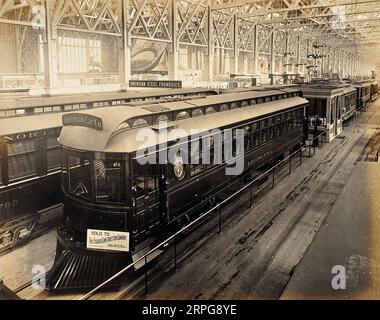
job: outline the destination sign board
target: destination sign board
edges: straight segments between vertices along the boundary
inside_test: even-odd
[[[129,232],[103,230],[87,229],[87,249],[107,250],[112,251],[120,251],[129,252]]]
[[[129,82],[129,86],[132,87],[137,87],[156,88],[182,88],[182,81],[176,81],[156,80],[130,80]]]
[[[81,126],[90,128],[98,130],[103,130],[103,123],[101,118],[92,115],[79,113],[70,113],[72,114],[63,115],[62,118],[63,125],[66,126],[72,125],[77,126]]]

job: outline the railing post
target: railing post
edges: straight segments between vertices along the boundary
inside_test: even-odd
[[[251,208],[252,204],[252,182],[249,187],[249,208]]]
[[[309,144],[309,159],[311,156],[311,144]]]
[[[221,215],[222,217],[222,212],[221,205],[219,205],[219,234],[221,234],[222,224]]]
[[[299,153],[300,151],[300,166],[302,163],[302,148],[301,146]]]
[[[148,281],[147,266],[147,256],[145,256],[145,262],[144,266],[145,270],[145,294],[148,294]]]
[[[323,136],[321,134],[321,143],[320,148],[322,149],[323,140]]]
[[[272,170],[272,190],[274,188],[275,180],[275,166]]]
[[[176,237],[174,237],[174,270],[176,270],[177,266],[177,244]]]
[[[289,157],[289,176],[291,173],[291,165],[292,153]]]

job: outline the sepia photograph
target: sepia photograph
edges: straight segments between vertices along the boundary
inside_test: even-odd
[[[380,72],[380,0],[0,0],[0,300],[129,300],[137,318],[161,316],[171,318],[212,315],[216,318],[241,315],[244,302],[290,300],[380,300],[380,101],[378,97],[378,76]]]

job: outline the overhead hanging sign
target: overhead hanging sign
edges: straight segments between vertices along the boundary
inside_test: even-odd
[[[103,230],[87,229],[87,249],[105,250],[112,251],[120,251],[129,252],[129,232]]]
[[[156,88],[182,88],[182,81],[176,81],[156,80],[129,80],[129,86],[132,87],[137,87]]]

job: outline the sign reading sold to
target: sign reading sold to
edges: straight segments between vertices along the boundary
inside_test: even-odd
[[[129,232],[103,230],[87,229],[87,249],[103,250],[116,251],[120,251],[129,252]]]

